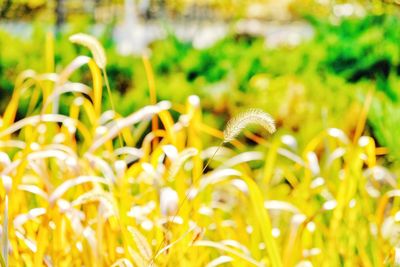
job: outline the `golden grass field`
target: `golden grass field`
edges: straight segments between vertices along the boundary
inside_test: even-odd
[[[125,118],[111,110],[102,110],[103,87],[109,89],[106,72],[107,60],[101,44],[91,36],[79,34],[69,38],[73,42],[85,46],[92,52],[93,58],[80,55],[61,71],[54,73],[52,36],[48,35],[44,60],[48,73],[37,73],[29,69],[18,76],[11,100],[1,118],[0,135],[0,185],[1,243],[1,266],[8,266],[298,266],[393,266],[400,264],[398,243],[399,197],[398,183],[386,168],[378,164],[377,155],[381,149],[376,147],[374,138],[363,135],[370,99],[366,99],[360,113],[355,115],[356,131],[351,137],[339,128],[328,128],[319,133],[300,150],[296,145],[296,138],[289,134],[275,137],[273,119],[265,111],[253,110],[239,114],[228,123],[225,129],[216,129],[206,124],[202,117],[202,105],[200,97],[192,96],[184,103],[156,102],[156,89],[150,63],[144,58],[150,90],[150,103]],[[32,91],[28,113],[23,119],[15,120],[20,98],[28,89]],[[92,84],[85,84],[70,81],[71,74],[85,66],[92,77]],[[75,98],[66,116],[57,113],[61,94],[72,94]],[[245,144],[250,139],[253,145]]]

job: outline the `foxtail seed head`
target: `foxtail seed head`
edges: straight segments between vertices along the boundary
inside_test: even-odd
[[[276,129],[275,127],[275,123],[272,117],[267,113],[259,109],[250,109],[241,113],[229,121],[224,131],[224,143],[227,143],[233,141],[247,125],[252,124],[257,124],[261,126],[266,129],[270,134],[274,133]]]

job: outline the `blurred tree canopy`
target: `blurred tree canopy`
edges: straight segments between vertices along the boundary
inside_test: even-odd
[[[244,17],[249,17],[266,19],[289,20],[305,14],[313,14],[322,16],[326,16],[336,12],[346,12],[346,8],[345,4],[350,4],[356,7],[359,6],[366,9],[370,12],[378,14],[384,12],[393,7],[398,7],[400,3],[398,0],[348,0],[344,1],[336,0],[281,0],[277,1],[269,0],[133,0],[137,5],[139,13],[148,17],[159,17],[167,14],[170,16],[190,16],[199,13],[208,13],[215,17],[222,19],[228,19]],[[94,15],[98,8],[104,12],[119,13],[123,14],[123,8],[124,0],[47,0],[0,0],[0,19],[21,20],[30,20],[41,15],[46,18],[51,18],[54,22],[61,23],[65,19],[71,15],[82,14]]]
[[[47,2],[46,0],[2,0],[0,3],[0,18],[4,19],[5,18],[11,19],[23,17],[30,18],[38,13],[37,12],[41,11],[46,8]]]

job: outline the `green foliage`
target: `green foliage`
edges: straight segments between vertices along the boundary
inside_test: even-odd
[[[400,141],[399,137],[400,133],[400,102],[395,101],[383,93],[381,92],[377,92],[372,105],[369,118],[369,122],[378,141],[383,146],[388,147],[390,154],[390,161],[396,161],[400,160],[400,152],[398,148],[400,147]],[[395,93],[395,100],[400,99],[400,92],[398,89],[400,85],[400,77],[399,77],[392,73],[387,82],[390,86],[397,89]]]
[[[327,27],[327,31],[319,31],[318,40],[326,43],[327,54],[324,62],[324,66],[334,73],[340,75],[353,82],[363,79],[374,80],[378,78],[382,78],[387,79],[390,71],[396,71],[400,70],[400,47],[398,43],[400,36],[399,27],[400,29],[400,18],[393,16],[383,15],[381,16],[368,16],[362,19],[353,19],[343,20],[338,26],[332,26],[320,25],[316,28]],[[386,91],[389,96],[392,96],[392,92]]]
[[[200,50],[194,48],[190,43],[181,41],[171,34],[164,40],[151,44],[152,54],[150,58],[155,74],[155,82],[158,100],[168,100],[181,103],[191,94],[202,96],[205,112],[223,111],[233,114],[240,107],[273,107],[273,116],[278,117],[278,123],[286,129],[299,131],[299,135],[305,140],[326,126],[344,127],[350,132],[356,127],[349,113],[358,109],[351,105],[358,94],[366,94],[366,88],[374,85],[387,96],[378,97],[370,114],[369,124],[379,143],[395,151],[394,137],[384,137],[395,131],[396,126],[383,118],[379,123],[374,122],[383,111],[376,107],[390,101],[390,105],[398,105],[399,98],[397,82],[400,70],[400,47],[397,42],[400,38],[400,19],[393,15],[370,15],[360,19],[343,19],[337,25],[322,19],[308,18],[316,30],[314,38],[295,47],[287,46],[271,49],[265,47],[263,38],[231,34],[216,43],[212,47]],[[107,70],[118,113],[128,115],[134,110],[149,103],[148,85],[142,59],[138,57],[119,55],[112,37],[112,26],[105,29],[100,38],[105,47],[108,58]],[[40,60],[44,54],[45,31],[42,25],[36,25],[30,39],[18,38],[4,31],[0,31],[0,47],[7,47],[7,53],[1,52],[0,69],[0,91],[4,100],[1,104],[2,110],[10,96],[17,73],[27,68],[44,71],[44,67]],[[69,44],[66,36],[77,31],[84,32],[90,31],[86,23],[75,24],[55,39],[55,60],[56,70],[65,65],[78,55],[90,55],[89,50]],[[71,79],[91,84],[90,76],[84,72],[76,72]],[[26,114],[30,97],[29,92],[20,107],[20,116]],[[60,109],[64,115],[67,111],[71,98],[65,97]],[[107,95],[103,95],[104,109],[108,108]],[[210,124],[220,127],[223,121],[214,121]],[[299,127],[309,123],[313,123],[311,127]]]

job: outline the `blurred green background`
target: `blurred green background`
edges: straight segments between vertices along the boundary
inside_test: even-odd
[[[44,73],[45,40],[47,31],[55,34],[55,68],[58,72],[79,54],[90,54],[87,50],[68,43],[68,36],[77,32],[85,32],[97,36],[105,47],[109,63],[107,68],[117,112],[126,115],[149,103],[148,85],[141,55],[148,55],[154,71],[158,98],[171,100],[176,103],[183,103],[189,95],[196,94],[201,97],[206,113],[206,119],[210,125],[220,127],[231,114],[245,107],[259,107],[269,111],[276,120],[281,132],[295,133],[301,147],[325,127],[337,127],[343,129],[350,135],[354,133],[359,112],[369,91],[373,93],[373,100],[368,115],[367,132],[375,138],[379,146],[388,148],[389,154],[382,158],[383,164],[396,165],[400,156],[399,144],[400,126],[400,22],[398,1],[370,1],[288,0],[284,1],[186,0],[159,0],[123,1],[101,0],[87,1],[65,0],[52,1],[34,0],[1,0],[0,5],[0,110],[3,111],[11,95],[16,77],[22,70],[29,69]],[[18,116],[24,117],[29,107],[30,93],[26,92]],[[75,75],[74,79],[90,84],[90,78],[85,70]],[[65,112],[72,98],[64,95],[60,112]],[[109,102],[104,99],[106,109]]]

